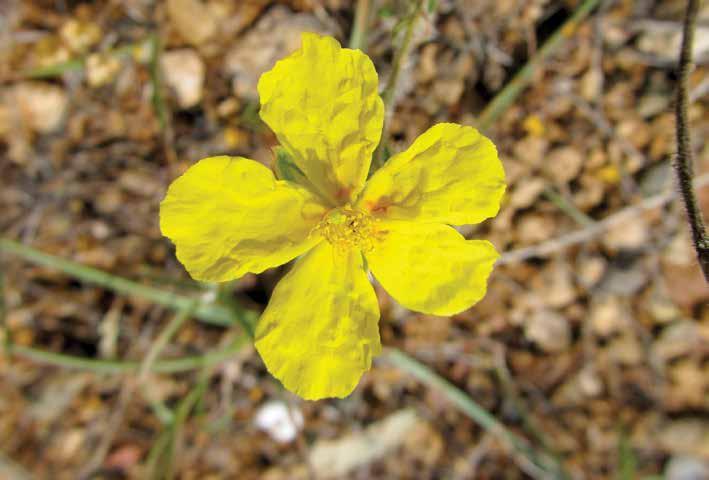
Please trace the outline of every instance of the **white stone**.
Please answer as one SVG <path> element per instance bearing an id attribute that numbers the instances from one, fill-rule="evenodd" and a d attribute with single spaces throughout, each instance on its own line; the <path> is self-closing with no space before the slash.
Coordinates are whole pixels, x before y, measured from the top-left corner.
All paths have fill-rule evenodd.
<path id="1" fill-rule="evenodd" d="M 545 309 L 535 312 L 525 325 L 524 332 L 527 339 L 533 342 L 542 350 L 546 352 L 560 352 L 565 350 L 569 347 L 571 340 L 571 333 L 570 326 L 566 318 L 560 314 L 554 311 Z"/>
<path id="2" fill-rule="evenodd" d="M 289 408 L 285 403 L 277 401 L 270 401 L 261 406 L 257 412 L 254 421 L 257 428 L 266 432 L 271 438 L 280 443 L 291 443 L 296 437 L 303 424 L 303 417 L 301 411 L 295 408 Z"/>
<path id="3" fill-rule="evenodd" d="M 205 67 L 203 62 L 199 55 L 192 49 L 182 49 L 165 52 L 161 58 L 161 63 L 165 78 L 166 83 L 173 89 L 177 97 L 178 104 L 181 109 L 188 109 L 198 104 L 202 100 L 205 75 Z"/>
<path id="4" fill-rule="evenodd" d="M 18 119 L 31 130 L 41 133 L 48 133 L 57 129 L 63 121 L 68 104 L 68 98 L 63 89 L 57 86 L 41 82 L 24 82 L 8 89 L 3 102 L 10 111 L 10 115 Z"/>
<path id="5" fill-rule="evenodd" d="M 216 35 L 219 26 L 210 9 L 202 2 L 198 0 L 167 0 L 167 10 L 171 23 L 183 39 L 192 45 L 201 45 Z"/>

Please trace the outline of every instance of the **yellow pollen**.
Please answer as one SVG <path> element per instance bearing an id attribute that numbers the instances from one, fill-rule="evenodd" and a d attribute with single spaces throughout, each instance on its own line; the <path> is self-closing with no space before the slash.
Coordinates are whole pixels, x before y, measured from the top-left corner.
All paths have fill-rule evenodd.
<path id="1" fill-rule="evenodd" d="M 353 208 L 348 204 L 343 207 L 334 209 L 328 212 L 314 229 L 312 233 L 321 235 L 330 243 L 338 249 L 346 249 L 357 248 L 366 252 L 372 250 L 376 231 L 374 224 L 376 220 L 366 213 Z"/>

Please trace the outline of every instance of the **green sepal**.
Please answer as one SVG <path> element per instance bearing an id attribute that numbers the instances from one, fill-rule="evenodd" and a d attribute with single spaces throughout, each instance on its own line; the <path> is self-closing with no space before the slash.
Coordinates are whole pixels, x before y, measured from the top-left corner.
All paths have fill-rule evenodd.
<path id="1" fill-rule="evenodd" d="M 273 148 L 274 156 L 275 154 L 274 168 L 276 176 L 279 180 L 284 180 L 294 182 L 304 186 L 306 178 L 302 171 L 295 163 L 291 155 L 287 151 L 286 149 L 280 146 L 277 146 Z"/>

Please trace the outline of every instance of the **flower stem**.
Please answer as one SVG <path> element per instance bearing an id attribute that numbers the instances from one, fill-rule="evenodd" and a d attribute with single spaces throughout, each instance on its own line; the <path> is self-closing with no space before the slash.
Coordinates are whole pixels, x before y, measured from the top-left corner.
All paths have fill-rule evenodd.
<path id="1" fill-rule="evenodd" d="M 189 307 L 178 312 L 170 321 L 160 333 L 156 339 L 152 344 L 149 351 L 145 356 L 141 364 L 139 371 L 139 375 L 141 381 L 145 380 L 153 365 L 163 350 L 170 340 L 177 332 L 185 322 L 189 319 L 199 303 L 196 299 Z"/>
<path id="2" fill-rule="evenodd" d="M 403 39 L 399 47 L 395 52 L 392 64 L 392 69 L 386 85 L 381 95 L 384 105 L 385 114 L 380 144 L 374 152 L 370 174 L 382 166 L 385 160 L 384 156 L 388 139 L 388 133 L 389 123 L 395 107 L 396 93 L 400 75 L 403 66 L 410 53 L 414 31 L 425 5 L 428 0 L 420 0 L 416 2 L 414 10 L 409 17 Z"/>
<path id="3" fill-rule="evenodd" d="M 19 256 L 32 263 L 59 270 L 66 274 L 86 282 L 112 290 L 118 293 L 145 299 L 169 308 L 180 311 L 190 307 L 195 299 L 145 285 L 90 267 L 45 253 L 33 248 L 11 240 L 0 238 L 0 250 Z M 246 328 L 251 329 L 257 317 L 256 312 L 238 308 L 229 309 L 221 305 L 201 303 L 195 310 L 194 315 L 206 323 L 224 326 L 230 326 L 237 322 Z"/>
<path id="4" fill-rule="evenodd" d="M 584 0 L 567 20 L 551 35 L 537 52 L 499 93 L 493 99 L 485 108 L 478 118 L 477 127 L 481 130 L 487 130 L 507 109 L 516 99 L 532 80 L 534 75 L 548 57 L 556 51 L 576 30 L 578 26 L 595 7 L 599 4 L 600 0 Z"/>
<path id="5" fill-rule="evenodd" d="M 692 65 L 692 54 L 699 4 L 699 0 L 688 0 L 683 30 L 683 36 L 679 58 L 675 113 L 676 119 L 677 157 L 673 164 L 678 180 L 680 192 L 685 206 L 695 248 L 701 269 L 707 282 L 709 282 L 709 238 L 706 232 L 702 213 L 699 207 L 692 183 L 694 175 L 693 166 L 693 155 L 691 143 L 688 113 L 688 96 L 687 87 L 688 79 Z"/>
<path id="6" fill-rule="evenodd" d="M 555 478 L 569 478 L 552 459 L 541 455 L 532 448 L 527 441 L 509 430 L 491 414 L 474 401 L 471 397 L 426 366 L 414 358 L 401 351 L 394 349 L 387 349 L 386 357 L 392 364 L 413 376 L 428 386 L 440 392 L 458 409 L 476 423 L 490 433 L 496 436 L 526 461 L 527 465 L 534 466 L 537 470 L 542 470 L 548 474 L 553 472 Z"/>

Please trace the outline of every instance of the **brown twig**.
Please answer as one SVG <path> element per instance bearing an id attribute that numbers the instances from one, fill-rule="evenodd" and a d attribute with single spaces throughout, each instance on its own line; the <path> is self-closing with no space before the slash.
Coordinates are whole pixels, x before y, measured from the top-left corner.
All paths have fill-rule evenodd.
<path id="1" fill-rule="evenodd" d="M 680 192 L 685 206 L 695 248 L 699 262 L 707 282 L 709 282 L 709 238 L 706 233 L 703 217 L 697 201 L 692 182 L 694 176 L 693 167 L 693 155 L 691 144 L 688 114 L 688 79 L 692 65 L 692 52 L 694 35 L 699 4 L 699 0 L 688 0 L 683 30 L 683 36 L 679 59 L 676 101 L 676 121 L 677 155 L 673 164 L 678 180 Z"/>

